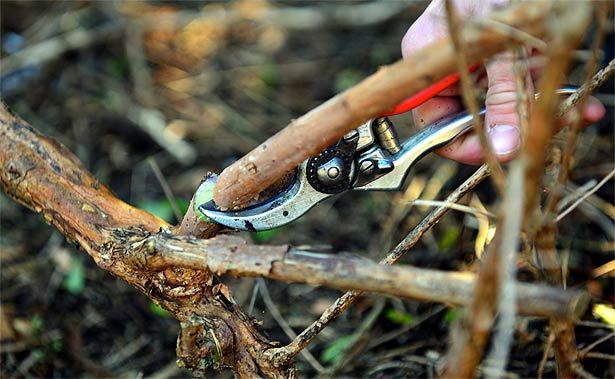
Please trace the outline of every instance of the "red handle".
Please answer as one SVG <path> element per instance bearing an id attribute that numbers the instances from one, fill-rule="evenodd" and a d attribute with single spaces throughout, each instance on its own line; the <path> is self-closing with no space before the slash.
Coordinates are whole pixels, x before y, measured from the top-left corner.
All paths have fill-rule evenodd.
<path id="1" fill-rule="evenodd" d="M 390 111 L 383 113 L 382 116 L 391 116 L 407 112 L 421 105 L 434 97 L 439 93 L 459 81 L 460 77 L 459 73 L 453 73 L 442 80 L 410 97 L 403 101 Z M 475 71 L 481 66 L 478 64 L 474 64 L 469 69 L 471 73 Z"/>

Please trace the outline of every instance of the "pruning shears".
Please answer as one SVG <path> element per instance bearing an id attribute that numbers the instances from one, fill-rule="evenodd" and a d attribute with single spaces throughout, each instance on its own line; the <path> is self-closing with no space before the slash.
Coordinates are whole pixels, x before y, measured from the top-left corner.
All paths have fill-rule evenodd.
<path id="1" fill-rule="evenodd" d="M 238 211 L 220 211 L 212 201 L 198 205 L 197 209 L 212 220 L 228 227 L 242 230 L 257 231 L 273 229 L 284 225 L 296 220 L 321 201 L 343 192 L 351 190 L 398 190 L 402 185 L 411 167 L 426 154 L 449 143 L 472 127 L 472 116 L 468 114 L 457 114 L 441 120 L 423 129 L 404 142 L 400 143 L 393 125 L 387 117 L 407 112 L 424 103 L 459 80 L 459 74 L 455 73 L 400 103 L 394 109 L 368 121 L 349 133 L 317 156 L 309 158 L 296 168 L 293 178 L 287 188 L 271 198 Z"/>
<path id="2" fill-rule="evenodd" d="M 418 132 L 402 143 L 399 142 L 393 125 L 387 116 L 399 114 L 412 110 L 430 99 L 459 80 L 459 74 L 452 74 L 434 85 L 407 99 L 390 111 L 364 123 L 318 155 L 308 159 L 296 168 L 294 176 L 287 188 L 271 198 L 238 211 L 222 211 L 211 201 L 198 205 L 198 210 L 215 222 L 231 228 L 252 231 L 259 231 L 273 229 L 287 224 L 299 218 L 318 203 L 328 198 L 347 191 L 386 190 L 399 190 L 413 165 L 427 154 L 451 142 L 471 129 L 473 124 L 473 116 L 466 112 L 461 112 L 442 119 Z M 479 114 L 482 118 L 486 110 L 482 109 Z M 571 91 L 564 89 L 559 92 Z"/>

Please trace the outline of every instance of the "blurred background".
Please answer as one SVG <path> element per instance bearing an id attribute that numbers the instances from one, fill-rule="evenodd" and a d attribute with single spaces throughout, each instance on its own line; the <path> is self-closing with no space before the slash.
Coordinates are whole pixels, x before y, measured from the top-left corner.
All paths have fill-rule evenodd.
<path id="1" fill-rule="evenodd" d="M 401 59 L 400 42 L 407 28 L 428 4 L 422 1 L 248 1 L 208 2 L 201 1 L 123 2 L 81 1 L 33 2 L 1 1 L 0 91 L 3 101 L 38 130 L 64 143 L 99 180 L 110 187 L 122 199 L 174 223 L 185 209 L 201 179 L 208 171 L 218 172 L 296 118 L 370 74 L 380 66 Z M 184 377 L 190 374 L 175 367 L 176 321 L 135 290 L 96 267 L 89 257 L 66 242 L 61 234 L 2 194 L 0 198 L 1 326 L 1 377 Z M 476 169 L 430 155 L 414 168 L 405 190 L 399 193 L 351 193 L 323 203 L 293 224 L 273 231 L 243 235 L 255 243 L 289 244 L 316 251 L 382 257 L 428 213 L 429 208 L 412 206 L 413 199 L 442 199 Z M 311 344 L 310 349 L 323 366 L 340 365 L 339 375 L 376 377 L 427 376 L 434 373 L 447 345 L 448 330 L 458 311 L 440 305 L 365 296 Z M 570 285 L 589 285 L 597 301 L 613 302 L 613 276 L 592 277 L 592 270 L 613 259 L 614 218 L 612 179 L 560 225 L 560 248 L 569 254 Z M 323 288 L 250 279 L 226 279 L 237 302 L 263 323 L 263 332 L 275 341 L 288 342 L 264 297 L 268 292 L 285 320 L 297 333 L 312 322 L 341 293 Z M 451 211 L 407 256 L 405 263 L 447 270 L 472 269 L 494 229 L 489 220 Z M 607 118 L 582 133 L 569 192 L 601 179 L 613 169 L 613 80 L 596 92 L 607 107 Z M 542 358 L 545 323 L 530 319 L 519 331 L 509 370 L 517 376 L 533 376 Z M 463 201 L 474 208 L 493 210 L 494 192 L 486 182 Z M 608 332 L 590 312 L 585 316 L 592 326 L 579 325 L 579 343 L 590 343 Z M 614 374 L 608 360 L 585 360 L 586 370 L 599 377 Z M 402 137 L 413 133 L 409 114 L 392 119 Z M 299 357 L 299 376 L 315 376 L 318 368 Z M 362 342 L 351 346 L 349 336 L 361 326 L 367 326 Z M 613 29 L 608 31 L 604 63 L 612 58 Z M 581 64 L 571 73 L 571 82 L 579 84 L 584 75 Z M 555 377 L 553 364 L 546 366 L 545 377 Z M 597 347 L 613 352 L 612 340 Z M 232 378 L 229 371 L 210 375 Z M 166 196 L 163 186 L 168 185 L 174 196 Z"/>

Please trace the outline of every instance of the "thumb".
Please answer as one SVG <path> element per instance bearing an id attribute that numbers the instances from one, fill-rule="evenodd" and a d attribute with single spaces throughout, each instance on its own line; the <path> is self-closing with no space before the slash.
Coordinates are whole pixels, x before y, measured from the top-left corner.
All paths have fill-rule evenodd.
<path id="1" fill-rule="evenodd" d="M 512 53 L 507 52 L 496 55 L 486 66 L 488 81 L 488 88 L 485 103 L 486 110 L 485 121 L 486 128 L 494 152 L 500 161 L 506 161 L 512 159 L 520 146 L 519 118 L 516 109 L 517 96 L 513 65 Z M 533 84 L 528 75 L 526 88 L 529 93 L 534 94 Z"/>

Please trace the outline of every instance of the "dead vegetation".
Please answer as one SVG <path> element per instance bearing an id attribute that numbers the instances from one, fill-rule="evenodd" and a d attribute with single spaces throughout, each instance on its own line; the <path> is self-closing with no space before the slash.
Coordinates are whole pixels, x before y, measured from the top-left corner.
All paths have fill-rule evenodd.
<path id="1" fill-rule="evenodd" d="M 93 258 L 96 266 L 33 215 L 2 197 L 2 375 L 14 377 L 124 376 L 172 377 L 190 374 L 175 367 L 174 344 L 180 364 L 198 375 L 248 377 L 336 377 L 529 376 L 604 377 L 613 375 L 613 221 L 613 81 L 595 90 L 613 71 L 612 52 L 602 50 L 614 36 L 606 5 L 585 3 L 574 9 L 549 2 L 519 4 L 495 16 L 496 24 L 511 24 L 507 33 L 487 22 L 451 24 L 462 40 L 445 40 L 407 60 L 385 68 L 321 107 L 315 106 L 398 57 L 399 38 L 425 4 L 333 3 L 294 4 L 241 1 L 229 3 L 2 3 L 2 98 L 12 108 L 1 111 L 0 176 L 7 195 L 36 213 Z M 295 165 L 358 123 L 441 77 L 471 61 L 524 41 L 519 31 L 547 40 L 547 73 L 538 87 L 543 95 L 529 111 L 527 140 L 520 157 L 502 170 L 489 161 L 497 189 L 491 188 L 486 165 L 476 170 L 430 156 L 415 169 L 406 189 L 400 194 L 350 194 L 315 209 L 293 225 L 270 233 L 213 236 L 220 228 L 199 223 L 187 201 L 206 171 L 220 171 L 230 158 L 242 156 L 295 117 L 316 108 L 274 138 L 301 141 L 302 149 L 284 152 L 287 143 L 267 143 L 286 165 L 260 165 L 258 181 L 231 189 L 238 176 L 228 175 L 219 195 L 232 201 L 252 197 Z M 582 105 L 591 90 L 608 106 L 607 117 L 599 124 L 580 132 L 578 119 L 558 134 L 554 125 L 559 99 L 552 94 L 565 72 L 594 88 L 581 90 L 568 102 Z M 447 199 L 431 211 L 411 204 L 416 199 Z M 172 228 L 174 213 L 187 211 L 180 228 Z M 139 294 L 104 273 L 108 272 L 140 290 Z M 321 127 L 318 140 L 306 125 Z M 351 290 L 338 298 L 335 290 Z M 362 291 L 390 295 L 362 295 Z M 68 149 L 38 131 L 64 143 Z"/>

